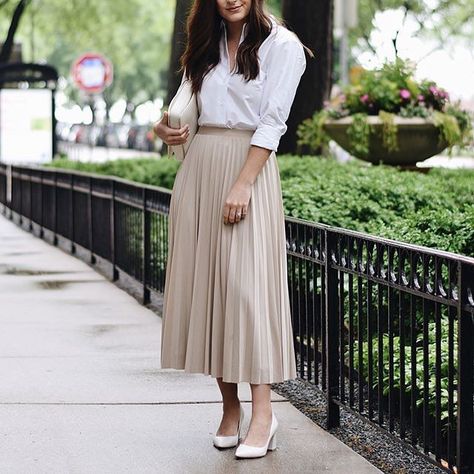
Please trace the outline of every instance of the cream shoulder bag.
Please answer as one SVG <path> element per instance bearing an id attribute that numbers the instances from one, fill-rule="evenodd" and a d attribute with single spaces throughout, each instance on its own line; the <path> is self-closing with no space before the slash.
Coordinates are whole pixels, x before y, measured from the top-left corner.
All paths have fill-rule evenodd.
<path id="1" fill-rule="evenodd" d="M 168 157 L 174 156 L 179 161 L 183 161 L 187 151 L 196 133 L 198 126 L 198 108 L 196 96 L 192 91 L 190 80 L 184 79 L 170 103 L 168 109 L 168 127 L 180 128 L 189 123 L 189 134 L 185 143 L 180 145 L 168 145 Z"/>

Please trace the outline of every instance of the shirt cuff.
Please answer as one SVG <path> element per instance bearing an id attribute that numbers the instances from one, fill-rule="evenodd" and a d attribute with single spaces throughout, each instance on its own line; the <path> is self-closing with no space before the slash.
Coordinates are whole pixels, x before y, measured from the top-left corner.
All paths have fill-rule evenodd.
<path id="1" fill-rule="evenodd" d="M 277 128 L 268 125 L 264 125 L 257 128 L 251 138 L 250 144 L 272 150 L 277 152 L 280 140 L 283 133 Z M 286 125 L 285 127 L 285 133 L 286 131 Z"/>

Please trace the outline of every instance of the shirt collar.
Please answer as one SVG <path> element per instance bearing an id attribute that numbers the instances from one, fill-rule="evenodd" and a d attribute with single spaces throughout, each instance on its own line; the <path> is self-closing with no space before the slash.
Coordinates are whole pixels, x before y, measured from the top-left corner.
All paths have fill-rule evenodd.
<path id="1" fill-rule="evenodd" d="M 222 19 L 220 24 L 222 31 L 223 29 L 223 34 L 221 34 L 221 39 L 220 46 L 228 62 L 229 52 L 228 54 L 227 32 L 227 28 L 224 19 Z M 243 24 L 243 25 L 241 34 L 238 47 L 242 43 L 245 38 L 247 31 L 248 25 L 248 21 Z M 277 23 L 273 15 L 269 14 L 272 25 L 272 30 L 271 34 L 275 34 Z"/>
<path id="2" fill-rule="evenodd" d="M 248 25 L 248 21 L 243 24 L 243 25 L 239 42 L 239 46 L 242 43 L 245 38 L 247 30 Z M 227 28 L 224 19 L 221 19 L 221 27 L 223 30 L 223 34 L 225 43 L 227 44 Z"/>

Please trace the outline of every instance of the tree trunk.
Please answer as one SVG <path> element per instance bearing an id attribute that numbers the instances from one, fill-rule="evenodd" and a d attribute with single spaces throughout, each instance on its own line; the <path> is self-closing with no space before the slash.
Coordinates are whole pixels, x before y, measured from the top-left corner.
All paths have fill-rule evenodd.
<path id="1" fill-rule="evenodd" d="M 165 104 L 169 104 L 176 92 L 181 81 L 181 74 L 176 74 L 180 66 L 179 59 L 184 51 L 186 43 L 186 26 L 187 14 L 194 0 L 177 0 L 176 5 L 172 42 L 170 64 L 168 76 L 168 93 L 166 99 Z"/>
<path id="2" fill-rule="evenodd" d="M 297 149 L 296 142 L 297 138 L 296 133 L 297 126 L 305 119 L 312 116 L 314 112 L 323 108 L 324 101 L 329 98 L 332 84 L 333 48 L 333 0 L 283 0 L 282 9 L 282 16 L 288 28 L 295 32 L 304 44 L 314 52 L 315 57 L 311 58 L 306 54 L 307 66 L 300 83 L 287 124 L 289 129 L 281 139 L 278 153 L 292 153 Z M 303 146 L 301 152 L 308 153 Z"/>
<path id="3" fill-rule="evenodd" d="M 23 14 L 25 9 L 31 1 L 29 0 L 20 0 L 16 7 L 12 17 L 6 40 L 4 42 L 0 52 L 0 64 L 7 63 L 10 59 L 13 47 L 14 41 L 14 37 L 18 28 L 20 20 Z"/>

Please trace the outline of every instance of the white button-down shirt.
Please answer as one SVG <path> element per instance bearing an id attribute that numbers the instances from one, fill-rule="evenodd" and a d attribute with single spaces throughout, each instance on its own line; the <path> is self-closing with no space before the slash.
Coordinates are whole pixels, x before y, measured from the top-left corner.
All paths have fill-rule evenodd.
<path id="1" fill-rule="evenodd" d="M 256 79 L 246 82 L 242 74 L 236 74 L 235 69 L 231 73 L 225 22 L 221 22 L 223 32 L 220 43 L 220 62 L 204 78 L 201 90 L 197 95 L 199 114 L 198 125 L 255 130 L 249 144 L 277 151 L 281 136 L 287 131 L 286 123 L 302 75 L 306 67 L 306 61 L 303 46 L 295 34 L 272 19 L 272 31 L 260 46 L 258 53 L 260 72 Z M 248 23 L 244 23 L 239 44 L 244 40 Z"/>

